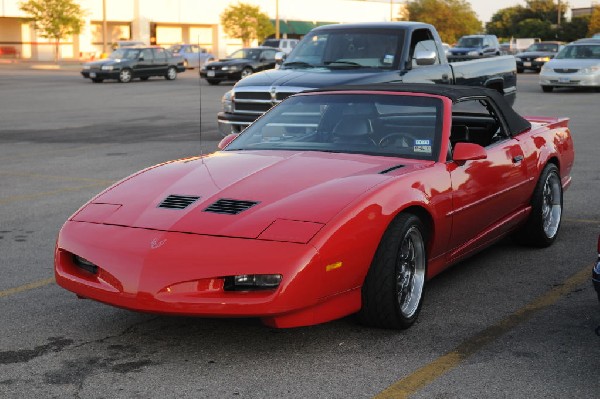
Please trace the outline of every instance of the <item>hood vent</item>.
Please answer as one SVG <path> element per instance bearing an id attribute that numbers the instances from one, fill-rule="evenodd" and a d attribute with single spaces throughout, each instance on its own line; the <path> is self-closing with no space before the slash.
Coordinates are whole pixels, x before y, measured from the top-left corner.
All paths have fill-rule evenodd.
<path id="1" fill-rule="evenodd" d="M 210 212 L 214 213 L 223 214 L 235 215 L 240 213 L 246 210 L 259 203 L 260 202 L 229 199 L 219 199 L 204 210 L 204 212 Z"/>
<path id="2" fill-rule="evenodd" d="M 401 168 L 405 166 L 402 164 L 399 165 L 397 165 L 381 171 L 380 170 L 379 174 L 386 174 L 393 171 Z"/>
<path id="3" fill-rule="evenodd" d="M 179 210 L 184 209 L 196 201 L 201 197 L 197 196 L 174 195 L 170 195 L 162 201 L 158 206 L 160 208 L 173 209 L 177 209 Z"/>

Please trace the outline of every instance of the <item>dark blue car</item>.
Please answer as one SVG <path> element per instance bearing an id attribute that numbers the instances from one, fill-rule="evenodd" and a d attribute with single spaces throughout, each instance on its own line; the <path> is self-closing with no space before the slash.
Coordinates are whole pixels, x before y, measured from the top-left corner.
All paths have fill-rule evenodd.
<path id="1" fill-rule="evenodd" d="M 494 35 L 470 35 L 461 37 L 455 46 L 448 51 L 448 61 L 458 61 L 481 58 L 501 55 L 501 49 L 497 37 Z"/>

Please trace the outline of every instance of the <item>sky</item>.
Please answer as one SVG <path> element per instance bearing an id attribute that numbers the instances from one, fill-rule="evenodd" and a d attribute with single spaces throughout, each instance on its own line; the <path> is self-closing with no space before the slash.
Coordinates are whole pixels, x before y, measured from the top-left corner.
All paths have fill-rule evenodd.
<path id="1" fill-rule="evenodd" d="M 513 0 L 466 0 L 471 3 L 472 8 L 477 14 L 480 20 L 485 23 L 489 21 L 494 13 L 501 9 L 517 5 L 526 5 L 525 1 Z M 594 2 L 600 5 L 600 1 L 586 0 L 568 0 L 569 5 L 573 8 L 590 7 Z M 563 3 L 566 1 L 560 1 Z"/>

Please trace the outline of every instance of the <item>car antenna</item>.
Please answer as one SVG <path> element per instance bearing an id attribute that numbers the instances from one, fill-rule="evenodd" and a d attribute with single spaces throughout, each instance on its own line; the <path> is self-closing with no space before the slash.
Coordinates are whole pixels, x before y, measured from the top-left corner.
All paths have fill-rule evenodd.
<path id="1" fill-rule="evenodd" d="M 200 58 L 201 53 L 199 53 L 198 61 L 198 76 L 199 98 L 199 130 L 200 148 L 200 152 L 201 162 L 204 163 L 203 159 L 203 155 L 202 126 L 202 82 L 200 70 L 201 70 L 201 56 Z M 198 47 L 198 51 L 200 52 L 200 34 L 197 38 Z"/>

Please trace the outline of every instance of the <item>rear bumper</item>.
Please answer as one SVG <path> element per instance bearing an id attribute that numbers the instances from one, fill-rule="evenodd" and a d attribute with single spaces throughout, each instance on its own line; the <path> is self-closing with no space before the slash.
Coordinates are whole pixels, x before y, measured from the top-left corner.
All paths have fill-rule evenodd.
<path id="1" fill-rule="evenodd" d="M 60 286 L 81 296 L 115 306 L 137 311 L 177 315 L 220 317 L 261 317 L 266 324 L 278 327 L 291 327 L 327 321 L 357 311 L 360 306 L 360 291 L 327 296 L 321 284 L 324 268 L 319 266 L 319 255 L 313 246 L 301 244 L 197 235 L 69 221 L 61 228 L 55 253 L 55 278 Z M 255 291 L 225 291 L 223 287 L 224 277 L 241 274 L 280 274 L 284 277 L 278 289 Z M 85 270 L 74 262 L 73 253 L 97 265 L 96 273 Z"/>

